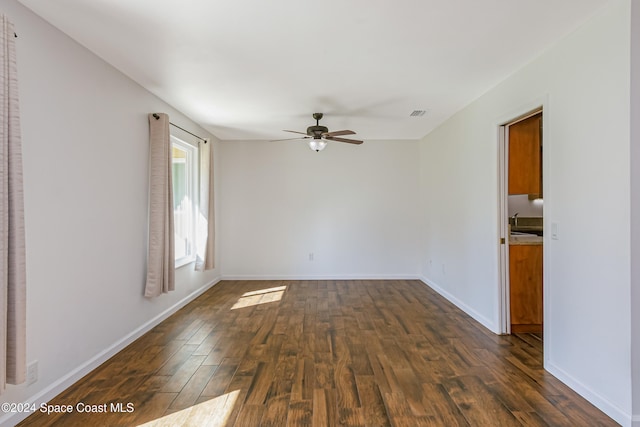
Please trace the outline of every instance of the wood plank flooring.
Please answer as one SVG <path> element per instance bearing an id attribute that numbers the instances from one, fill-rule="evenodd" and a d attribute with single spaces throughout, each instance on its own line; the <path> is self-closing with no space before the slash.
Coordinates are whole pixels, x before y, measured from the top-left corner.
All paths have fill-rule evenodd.
<path id="1" fill-rule="evenodd" d="M 617 424 L 541 368 L 542 342 L 531 336 L 496 336 L 419 281 L 396 280 L 386 281 L 223 281 L 136 341 L 49 403 L 63 405 L 106 405 L 106 413 L 33 414 L 19 426 L 265 426 L 583 426 L 608 426 Z M 123 412 L 112 412 L 121 403 Z"/>

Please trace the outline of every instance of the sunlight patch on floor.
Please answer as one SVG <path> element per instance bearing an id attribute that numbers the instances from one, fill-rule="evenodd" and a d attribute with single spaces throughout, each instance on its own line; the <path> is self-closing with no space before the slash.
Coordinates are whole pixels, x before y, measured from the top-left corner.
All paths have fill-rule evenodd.
<path id="1" fill-rule="evenodd" d="M 239 394 L 239 390 L 237 390 L 206 401 L 140 425 L 137 427 L 201 426 L 216 427 L 225 426 L 232 412 Z"/>
<path id="2" fill-rule="evenodd" d="M 286 289 L 286 286 L 279 286 L 255 291 L 247 292 L 234 304 L 231 310 L 253 306 L 268 303 L 280 301 Z"/>

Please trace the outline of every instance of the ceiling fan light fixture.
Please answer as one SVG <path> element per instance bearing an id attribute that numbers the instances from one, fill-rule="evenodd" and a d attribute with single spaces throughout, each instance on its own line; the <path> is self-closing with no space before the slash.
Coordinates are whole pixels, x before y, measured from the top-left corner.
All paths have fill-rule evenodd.
<path id="1" fill-rule="evenodd" d="M 309 141 L 309 146 L 311 150 L 318 152 L 322 150 L 326 147 L 327 143 L 327 142 L 321 139 L 318 139 L 314 138 Z"/>

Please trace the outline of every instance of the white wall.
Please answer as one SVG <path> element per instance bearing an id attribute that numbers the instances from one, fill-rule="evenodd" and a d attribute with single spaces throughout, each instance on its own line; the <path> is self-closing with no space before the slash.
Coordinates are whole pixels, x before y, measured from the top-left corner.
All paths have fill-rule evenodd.
<path id="1" fill-rule="evenodd" d="M 631 295 L 632 316 L 631 327 L 631 335 L 632 345 L 631 350 L 634 427 L 640 427 L 640 281 L 640 137 L 640 81 L 640 0 L 632 0 L 631 29 L 631 118 L 631 148 L 630 153 L 631 175 Z"/>
<path id="2" fill-rule="evenodd" d="M 493 330 L 498 331 L 499 298 L 498 293 L 498 126 L 544 103 L 544 149 L 545 281 L 545 367 L 619 422 L 628 425 L 631 419 L 630 302 L 630 174 L 629 155 L 630 141 L 629 72 L 630 26 L 630 0 L 615 0 L 585 25 L 450 119 L 421 142 L 422 273 L 426 281 Z M 559 223 L 559 240 L 550 240 L 549 225 L 553 222 Z"/>
<path id="3" fill-rule="evenodd" d="M 331 142 L 322 152 L 314 153 L 301 141 L 263 142 L 221 142 L 220 151 L 222 159 L 219 200 L 221 207 L 221 222 L 225 225 L 220 234 L 223 276 L 239 278 L 267 277 L 288 278 L 353 278 L 418 277 L 417 249 L 418 205 L 416 198 L 418 191 L 418 141 L 367 141 L 359 146 Z M 313 261 L 309 260 L 309 253 L 313 253 Z"/>
<path id="4" fill-rule="evenodd" d="M 176 292 L 153 299 L 143 298 L 146 256 L 148 145 L 148 112 L 168 112 L 172 121 L 207 136 L 205 131 L 13 0 L 3 0 L 1 8 L 16 26 L 23 144 L 28 289 L 27 294 L 27 361 L 39 360 L 39 381 L 32 385 L 10 386 L 0 401 L 18 402 L 48 399 L 63 389 L 134 333 L 167 310 L 214 282 L 219 272 L 195 273 L 185 268 L 177 271 Z M 5 416 L 0 421 L 10 423 Z"/>

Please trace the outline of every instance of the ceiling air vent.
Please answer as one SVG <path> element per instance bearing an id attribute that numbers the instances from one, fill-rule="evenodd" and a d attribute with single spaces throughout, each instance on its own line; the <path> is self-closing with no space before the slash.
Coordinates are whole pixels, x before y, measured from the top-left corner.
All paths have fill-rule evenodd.
<path id="1" fill-rule="evenodd" d="M 414 111 L 410 113 L 410 117 L 420 117 L 425 115 L 427 111 L 428 110 L 414 110 Z"/>

